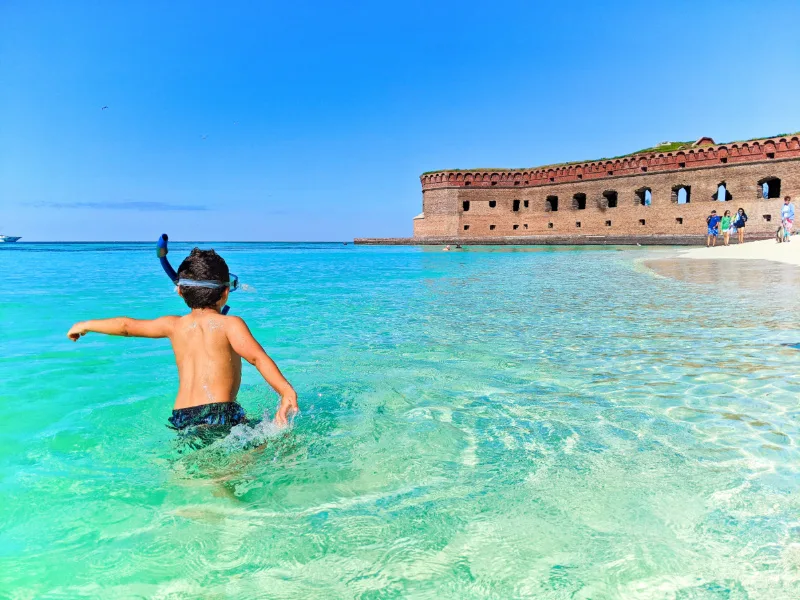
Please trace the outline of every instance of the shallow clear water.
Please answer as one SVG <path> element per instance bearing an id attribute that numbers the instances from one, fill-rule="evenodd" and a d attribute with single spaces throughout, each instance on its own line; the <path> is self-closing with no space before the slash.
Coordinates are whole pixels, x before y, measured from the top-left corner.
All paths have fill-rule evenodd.
<path id="1" fill-rule="evenodd" d="M 798 272 L 765 263 L 656 263 L 657 273 L 645 266 L 650 250 L 504 248 L 446 252 L 411 248 L 213 243 L 250 289 L 231 296 L 232 311 L 244 318 L 299 392 L 303 412 L 289 433 L 249 432 L 197 453 L 182 454 L 165 424 L 178 383 L 168 342 L 88 336 L 74 345 L 63 336 L 72 321 L 123 314 L 144 318 L 186 310 L 159 269 L 152 245 L 20 245 L 0 249 L 0 598 L 298 598 L 776 599 L 800 597 L 800 510 L 797 448 L 800 383 Z M 240 401 L 253 414 L 274 410 L 276 398 L 247 366 Z M 192 246 L 174 243 L 170 254 L 175 264 Z M 243 451 L 241 439 L 254 436 L 263 448 Z"/>

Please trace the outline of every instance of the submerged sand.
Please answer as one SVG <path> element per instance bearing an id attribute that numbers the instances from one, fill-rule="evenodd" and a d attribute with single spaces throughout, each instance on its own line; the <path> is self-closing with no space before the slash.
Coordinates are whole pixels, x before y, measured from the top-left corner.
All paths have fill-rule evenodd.
<path id="1" fill-rule="evenodd" d="M 800 290 L 800 244 L 800 235 L 791 242 L 778 244 L 775 240 L 765 240 L 736 244 L 726 247 L 719 245 L 711 248 L 703 247 L 676 249 L 664 253 L 658 252 L 654 253 L 653 258 L 644 262 L 646 266 L 661 276 L 692 283 L 714 286 L 723 285 L 746 289 L 759 289 L 771 284 L 784 292 L 791 289 L 793 294 Z"/>
<path id="2" fill-rule="evenodd" d="M 764 260 L 800 266 L 800 235 L 788 243 L 777 243 L 774 239 L 735 244 L 725 247 L 720 239 L 717 246 L 709 248 L 703 247 L 679 251 L 676 257 L 697 260 L 733 259 L 738 260 Z"/>

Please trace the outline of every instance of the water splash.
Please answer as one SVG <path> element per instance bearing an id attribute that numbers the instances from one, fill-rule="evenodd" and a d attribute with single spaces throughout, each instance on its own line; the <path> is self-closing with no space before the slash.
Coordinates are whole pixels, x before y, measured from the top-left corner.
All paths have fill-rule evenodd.
<path id="1" fill-rule="evenodd" d="M 236 452 L 260 446 L 268 441 L 279 437 L 289 431 L 292 427 L 294 418 L 292 418 L 287 426 L 280 426 L 270 419 L 267 411 L 262 415 L 262 419 L 251 424 L 240 424 L 233 427 L 228 435 L 218 442 L 220 448 L 228 452 Z"/>

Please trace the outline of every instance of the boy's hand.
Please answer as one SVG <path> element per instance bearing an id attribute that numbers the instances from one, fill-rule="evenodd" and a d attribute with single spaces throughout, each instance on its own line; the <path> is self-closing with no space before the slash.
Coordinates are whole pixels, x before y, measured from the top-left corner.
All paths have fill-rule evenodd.
<path id="1" fill-rule="evenodd" d="M 83 325 L 83 323 L 77 323 L 71 327 L 66 336 L 74 342 L 87 333 L 87 329 Z"/>
<path id="2" fill-rule="evenodd" d="M 274 419 L 275 424 L 281 426 L 286 426 L 288 423 L 288 417 L 299 412 L 296 395 L 292 394 L 291 396 L 286 396 L 282 397 L 280 405 Z"/>

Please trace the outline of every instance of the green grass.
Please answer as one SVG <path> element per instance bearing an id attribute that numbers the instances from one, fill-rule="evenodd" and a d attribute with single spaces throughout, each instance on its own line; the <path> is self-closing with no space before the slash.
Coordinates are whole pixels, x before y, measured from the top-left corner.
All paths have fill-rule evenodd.
<path id="1" fill-rule="evenodd" d="M 669 142 L 665 144 L 643 149 L 638 151 L 623 155 L 590 160 L 565 162 L 535 167 L 511 168 L 493 168 L 453 169 L 442 169 L 423 172 L 421 176 L 443 172 L 475 172 L 479 171 L 492 172 L 518 171 L 529 170 L 540 170 L 582 164 L 622 159 L 641 154 L 663 153 L 676 152 L 682 150 L 687 150 L 693 147 L 694 141 L 686 141 L 682 142 Z M 757 138 L 720 143 L 714 145 L 726 145 L 737 143 L 750 142 L 765 139 L 772 139 L 800 135 L 800 131 L 793 133 L 781 133 L 776 135 Z"/>
<path id="2" fill-rule="evenodd" d="M 650 153 L 658 153 L 673 152 L 690 148 L 694 142 L 688 141 L 690 142 L 671 142 L 653 147 L 640 150 L 625 156 L 629 156 L 637 154 Z"/>

